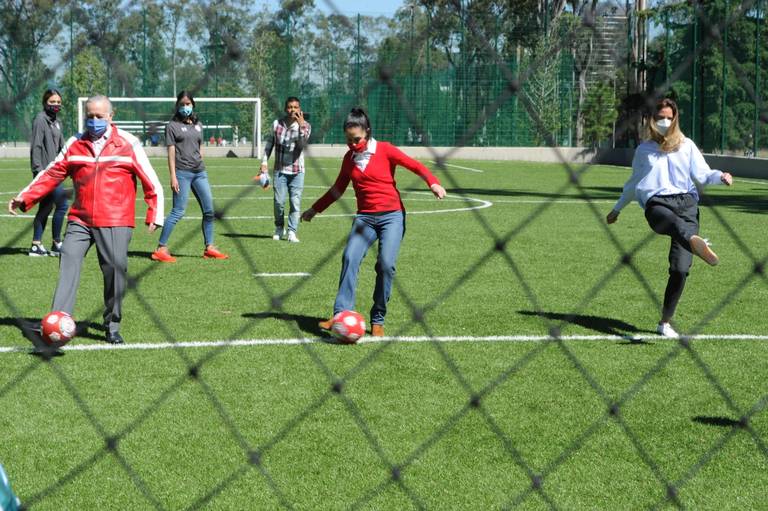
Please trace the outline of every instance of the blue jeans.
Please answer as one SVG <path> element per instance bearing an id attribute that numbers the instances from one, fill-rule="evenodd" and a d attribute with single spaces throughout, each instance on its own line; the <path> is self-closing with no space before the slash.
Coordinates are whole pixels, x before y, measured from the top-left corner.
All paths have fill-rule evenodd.
<path id="1" fill-rule="evenodd" d="M 383 325 L 395 273 L 395 266 L 401 243 L 405 233 L 405 214 L 402 210 L 383 214 L 359 214 L 355 217 L 342 258 L 342 265 L 337 296 L 334 306 L 334 314 L 344 310 L 355 310 L 356 287 L 359 268 L 370 246 L 378 239 L 379 243 L 376 269 L 376 280 L 370 317 L 371 324 Z"/>
<path id="2" fill-rule="evenodd" d="M 41 241 L 47 222 L 49 213 L 54 210 L 52 225 L 52 238 L 56 241 L 61 241 L 61 233 L 67 211 L 69 206 L 65 191 L 62 182 L 51 193 L 43 198 L 39 203 L 38 210 L 33 221 L 33 241 Z"/>
<path id="3" fill-rule="evenodd" d="M 201 208 L 202 214 L 202 228 L 204 240 L 206 246 L 213 244 L 214 240 L 213 224 L 214 220 L 214 208 L 212 195 L 206 171 L 196 172 L 176 169 L 176 175 L 179 186 L 179 192 L 173 192 L 173 207 L 164 224 L 159 241 L 159 245 L 166 246 L 172 232 L 176 224 L 184 215 L 191 189 Z"/>
<path id="4" fill-rule="evenodd" d="M 290 208 L 288 218 L 288 231 L 297 232 L 299 221 L 301 204 L 301 197 L 304 185 L 304 172 L 294 175 L 282 173 L 278 171 L 275 176 L 273 185 L 274 191 L 274 209 L 275 225 L 276 229 L 284 229 L 284 220 L 286 196 L 289 196 Z"/>

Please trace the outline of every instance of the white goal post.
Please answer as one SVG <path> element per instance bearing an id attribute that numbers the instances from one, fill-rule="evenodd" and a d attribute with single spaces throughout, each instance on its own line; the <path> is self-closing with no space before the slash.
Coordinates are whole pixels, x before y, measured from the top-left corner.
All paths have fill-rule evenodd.
<path id="1" fill-rule="evenodd" d="M 257 97 L 203 97 L 194 99 L 196 103 L 238 103 L 253 104 L 254 112 L 254 120 L 251 132 L 251 157 L 260 159 L 263 149 L 261 137 L 262 122 L 261 115 L 261 100 Z M 109 97 L 113 104 L 122 102 L 145 103 L 175 103 L 177 101 L 175 97 Z M 78 97 L 77 105 L 78 113 L 78 132 L 82 133 L 84 129 L 85 109 L 85 103 L 88 97 Z M 153 120 L 145 120 L 147 124 L 152 123 L 156 124 L 161 122 L 164 126 L 168 119 L 161 119 Z M 208 127 L 232 127 L 229 125 L 224 125 L 218 124 L 209 126 L 205 124 L 205 120 L 201 119 L 204 129 Z M 116 124 L 120 124 L 119 118 L 115 120 Z"/>

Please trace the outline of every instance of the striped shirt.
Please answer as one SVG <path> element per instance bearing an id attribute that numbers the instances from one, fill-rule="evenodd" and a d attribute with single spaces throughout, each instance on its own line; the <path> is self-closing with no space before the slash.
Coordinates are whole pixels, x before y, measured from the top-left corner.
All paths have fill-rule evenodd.
<path id="1" fill-rule="evenodd" d="M 273 149 L 275 150 L 275 160 L 274 171 L 286 174 L 297 174 L 305 172 L 303 149 L 307 146 L 311 131 L 311 125 L 307 122 L 301 128 L 297 122 L 287 125 L 284 119 L 274 120 L 271 134 L 267 139 L 262 163 L 267 164 Z"/>

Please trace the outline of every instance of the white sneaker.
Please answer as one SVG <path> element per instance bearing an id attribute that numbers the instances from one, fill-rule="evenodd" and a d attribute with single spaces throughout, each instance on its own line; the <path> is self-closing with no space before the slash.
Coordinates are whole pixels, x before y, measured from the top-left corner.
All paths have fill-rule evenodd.
<path id="1" fill-rule="evenodd" d="M 285 230 L 282 228 L 276 228 L 276 229 L 272 237 L 273 240 L 278 241 L 284 238 L 285 234 Z"/>
<path id="2" fill-rule="evenodd" d="M 295 232 L 293 231 L 288 231 L 287 237 L 287 241 L 290 242 L 295 243 L 299 243 L 300 241 L 297 237 Z"/>
<path id="3" fill-rule="evenodd" d="M 669 323 L 659 323 L 656 330 L 658 334 L 664 337 L 673 338 L 680 338 L 679 334 L 675 331 Z"/>

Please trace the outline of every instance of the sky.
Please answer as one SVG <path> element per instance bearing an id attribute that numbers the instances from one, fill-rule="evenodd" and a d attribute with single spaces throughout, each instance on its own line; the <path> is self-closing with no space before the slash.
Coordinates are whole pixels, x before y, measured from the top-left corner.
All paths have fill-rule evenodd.
<path id="1" fill-rule="evenodd" d="M 342 14 L 349 15 L 359 14 L 372 15 L 381 15 L 392 16 L 398 8 L 402 6 L 404 0 L 378 0 L 374 2 L 358 0 L 331 0 L 336 7 Z M 322 11 L 329 13 L 333 11 L 325 0 L 315 0 L 315 5 Z M 268 4 L 275 10 L 279 5 L 279 0 L 268 0 Z"/>

